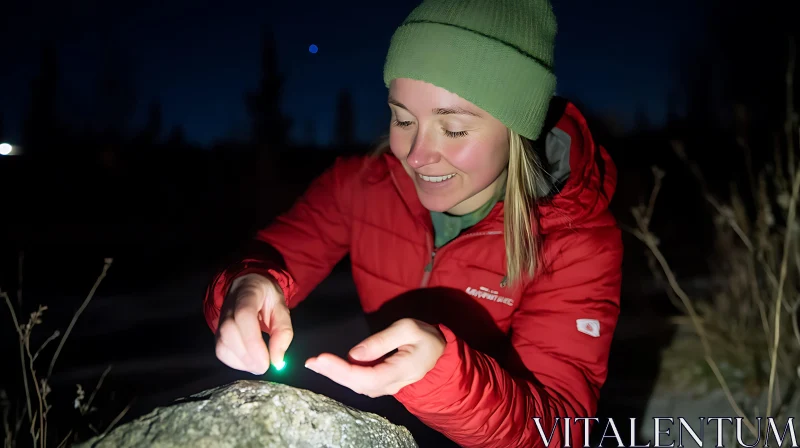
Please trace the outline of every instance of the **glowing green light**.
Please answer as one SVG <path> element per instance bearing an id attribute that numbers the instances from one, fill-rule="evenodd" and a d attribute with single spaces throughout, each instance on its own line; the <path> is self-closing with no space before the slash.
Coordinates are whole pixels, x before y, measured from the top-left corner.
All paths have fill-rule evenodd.
<path id="1" fill-rule="evenodd" d="M 278 371 L 282 370 L 285 366 L 286 364 L 284 360 L 282 360 L 274 364 L 274 366 Z"/>

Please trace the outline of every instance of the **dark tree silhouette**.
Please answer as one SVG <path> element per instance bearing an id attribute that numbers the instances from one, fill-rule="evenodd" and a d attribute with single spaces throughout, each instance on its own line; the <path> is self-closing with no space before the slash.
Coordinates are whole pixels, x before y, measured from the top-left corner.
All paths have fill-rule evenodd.
<path id="1" fill-rule="evenodd" d="M 754 117 L 762 117 L 765 123 L 774 123 L 782 121 L 785 110 L 786 96 L 786 86 L 785 79 L 790 35 L 798 36 L 797 14 L 800 14 L 800 2 L 793 1 L 783 2 L 766 2 L 762 6 L 755 8 L 750 5 L 714 0 L 712 13 L 715 17 L 712 21 L 712 44 L 721 56 L 720 70 L 725 74 L 724 95 L 731 103 L 742 104 L 752 112 Z M 800 79 L 796 70 L 794 79 Z"/>
<path id="2" fill-rule="evenodd" d="M 677 63 L 677 78 L 678 84 L 681 88 L 681 99 L 685 107 L 685 119 L 693 127 L 699 129 L 708 129 L 717 125 L 719 118 L 718 113 L 720 109 L 715 105 L 712 94 L 715 84 L 720 79 L 715 79 L 715 54 L 702 42 L 686 43 L 687 48 L 680 52 L 681 56 Z"/>
<path id="3" fill-rule="evenodd" d="M 261 77 L 257 91 L 246 94 L 246 106 L 251 119 L 251 141 L 260 148 L 282 148 L 287 146 L 291 120 L 282 113 L 280 104 L 284 81 L 283 76 L 279 73 L 275 38 L 271 31 L 265 31 L 262 40 L 261 69 Z"/>
<path id="4" fill-rule="evenodd" d="M 148 109 L 148 116 L 142 134 L 143 140 L 149 144 L 153 144 L 158 142 L 162 136 L 163 126 L 162 107 L 160 101 L 154 100 L 150 105 Z"/>
<path id="5" fill-rule="evenodd" d="M 335 125 L 335 134 L 334 141 L 337 146 L 343 147 L 352 146 L 355 142 L 355 116 L 352 97 L 351 93 L 347 90 L 342 90 L 339 94 L 337 99 Z"/>
<path id="6" fill-rule="evenodd" d="M 107 50 L 98 79 L 95 103 L 96 123 L 97 130 L 107 138 L 118 141 L 125 137 L 129 129 L 130 122 L 135 113 L 137 101 L 133 76 L 133 68 L 128 54 L 118 45 L 111 45 Z"/>
<path id="7" fill-rule="evenodd" d="M 57 97 L 59 76 L 58 69 L 58 60 L 56 48 L 51 44 L 45 44 L 41 50 L 39 72 L 32 81 L 30 86 L 31 98 L 30 107 L 23 126 L 23 144 L 26 148 L 26 153 L 34 155 L 44 155 L 54 153 L 56 145 L 58 128 Z"/>
<path id="8" fill-rule="evenodd" d="M 685 100 L 688 122 L 699 126 L 720 125 L 727 127 L 733 125 L 736 107 L 743 107 L 747 109 L 755 127 L 768 127 L 783 120 L 786 100 L 785 87 L 786 64 L 789 51 L 790 36 L 799 37 L 796 18 L 800 11 L 800 2 L 767 1 L 764 5 L 757 7 L 739 2 L 729 2 L 722 0 L 710 0 L 705 4 L 707 20 L 707 32 L 702 41 L 693 40 L 680 47 L 677 80 Z M 800 79 L 800 71 L 795 71 L 795 79 Z"/>
<path id="9" fill-rule="evenodd" d="M 800 2 L 768 1 L 759 7 L 721 0 L 710 0 L 705 4 L 707 20 L 706 34 L 703 39 L 688 42 L 680 49 L 677 76 L 678 86 L 685 109 L 684 118 L 679 131 L 687 142 L 687 153 L 712 177 L 719 177 L 719 192 L 726 192 L 728 176 L 746 179 L 751 165 L 754 170 L 773 161 L 774 152 L 763 148 L 774 148 L 775 138 L 783 139 L 787 108 L 786 75 L 788 57 L 791 50 L 791 36 L 797 41 L 798 29 L 796 18 L 800 11 Z M 800 70 L 795 70 L 794 85 L 800 81 Z M 761 148 L 757 150 L 744 148 L 736 141 L 746 141 L 749 148 Z M 796 104 L 800 97 L 795 89 L 793 100 Z"/>
<path id="10" fill-rule="evenodd" d="M 219 141 L 220 142 L 241 144 L 249 141 L 250 135 L 249 127 L 246 121 L 233 121 L 230 126 Z"/>
<path id="11" fill-rule="evenodd" d="M 186 140 L 185 131 L 182 125 L 175 125 L 171 130 L 169 135 L 167 139 L 167 145 L 177 147 L 182 147 L 186 145 Z"/>

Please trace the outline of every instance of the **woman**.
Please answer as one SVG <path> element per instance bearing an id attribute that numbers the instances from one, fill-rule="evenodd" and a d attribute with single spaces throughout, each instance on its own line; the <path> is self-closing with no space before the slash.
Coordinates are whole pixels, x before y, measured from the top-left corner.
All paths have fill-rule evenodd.
<path id="1" fill-rule="evenodd" d="M 327 352 L 307 360 L 306 367 L 370 398 L 391 394 L 424 423 L 464 447 L 550 446 L 584 445 L 583 422 L 564 428 L 564 418 L 594 417 L 600 388 L 606 379 L 609 350 L 619 311 L 622 249 L 620 233 L 607 207 L 615 187 L 616 169 L 605 150 L 594 143 L 584 119 L 575 107 L 553 98 L 556 80 L 551 69 L 556 21 L 547 0 L 426 0 L 412 12 L 393 36 L 384 71 L 392 117 L 389 145 L 371 156 L 341 159 L 314 182 L 294 207 L 256 235 L 260 249 L 218 275 L 208 289 L 204 307 L 208 323 L 217 336 L 216 356 L 229 367 L 261 374 L 272 364 L 280 365 L 293 336 L 289 310 L 301 302 L 347 253 L 364 312 L 389 324 L 351 350 L 347 361 Z M 270 334 L 267 348 L 261 332 Z"/>

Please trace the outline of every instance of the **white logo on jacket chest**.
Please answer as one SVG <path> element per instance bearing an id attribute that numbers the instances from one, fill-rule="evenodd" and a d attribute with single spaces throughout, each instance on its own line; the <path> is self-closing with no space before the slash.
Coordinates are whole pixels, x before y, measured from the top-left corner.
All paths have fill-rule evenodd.
<path id="1" fill-rule="evenodd" d="M 491 290 L 488 288 L 481 286 L 478 290 L 471 287 L 467 287 L 465 291 L 467 294 L 474 297 L 492 301 L 495 302 L 502 303 L 509 306 L 513 306 L 514 302 L 513 299 L 501 296 L 500 296 L 498 291 Z"/>

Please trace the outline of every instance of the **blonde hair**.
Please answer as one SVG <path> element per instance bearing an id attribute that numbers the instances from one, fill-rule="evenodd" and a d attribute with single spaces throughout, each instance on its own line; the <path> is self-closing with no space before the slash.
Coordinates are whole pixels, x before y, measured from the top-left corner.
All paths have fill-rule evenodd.
<path id="1" fill-rule="evenodd" d="M 504 237 L 506 257 L 506 275 L 502 286 L 513 286 L 527 277 L 532 277 L 539 265 L 540 241 L 534 205 L 538 193 L 549 188 L 545 172 L 530 140 L 509 129 L 508 135 L 509 145 L 509 162 L 507 168 L 506 190 L 504 200 Z M 388 136 L 382 139 L 369 156 L 376 157 L 390 150 Z"/>
<path id="2" fill-rule="evenodd" d="M 507 283 L 513 285 L 527 277 L 532 277 L 539 265 L 540 241 L 538 230 L 538 221 L 535 215 L 534 203 L 540 191 L 547 191 L 548 185 L 544 170 L 530 140 L 509 129 L 509 159 L 504 208 L 504 236 L 506 256 Z"/>

